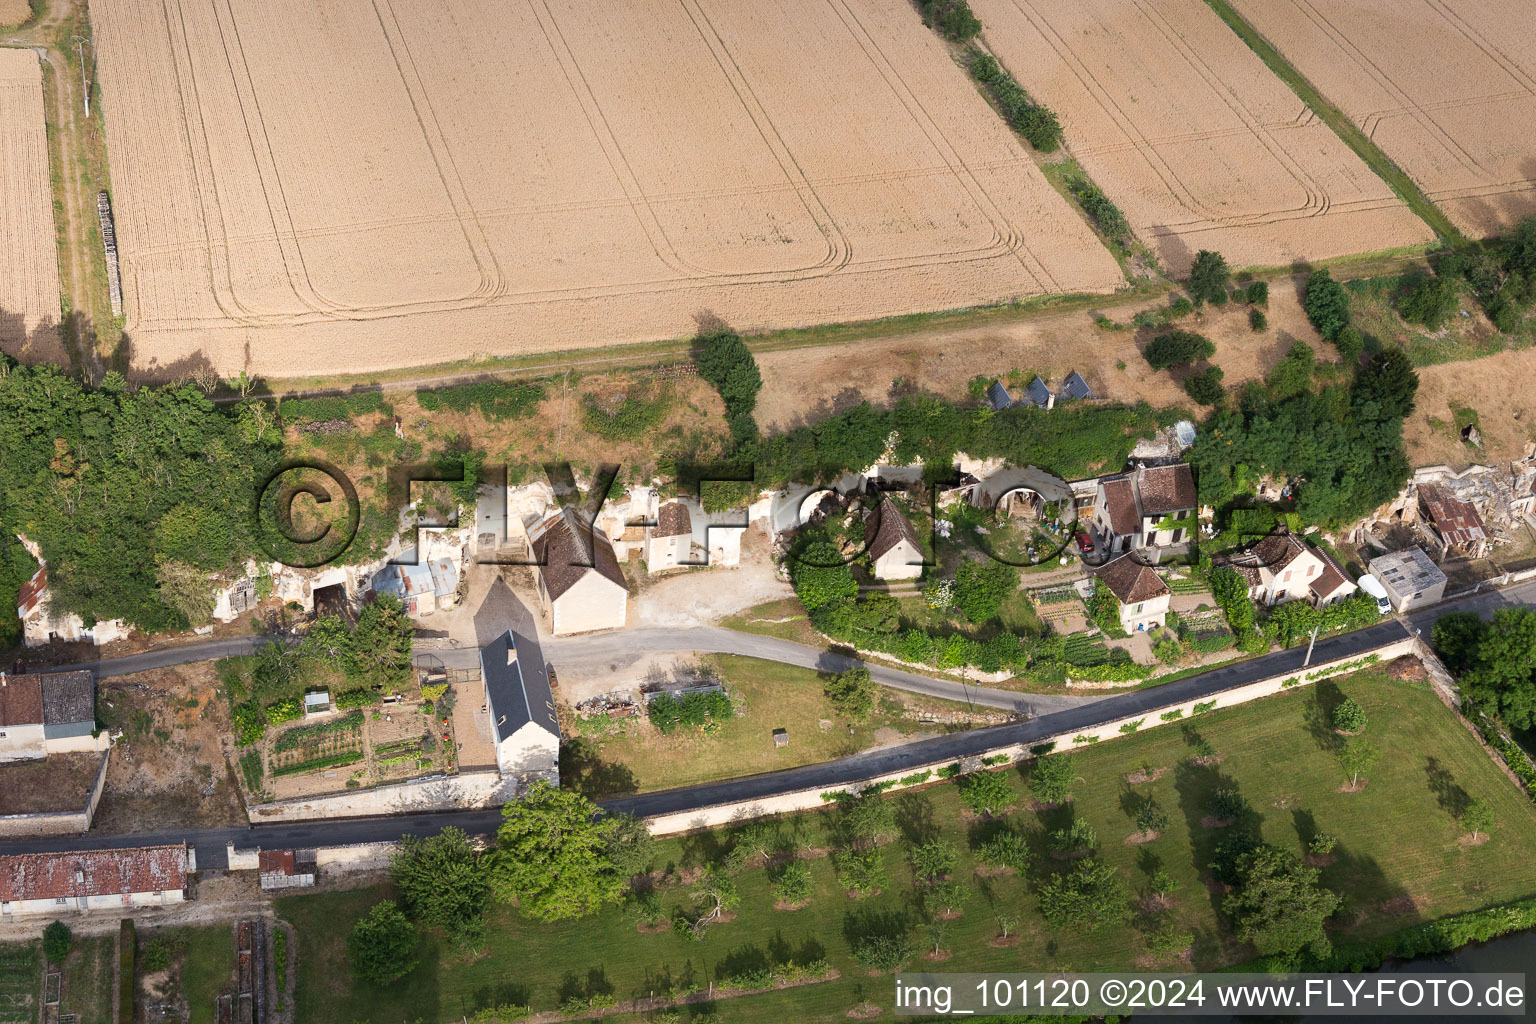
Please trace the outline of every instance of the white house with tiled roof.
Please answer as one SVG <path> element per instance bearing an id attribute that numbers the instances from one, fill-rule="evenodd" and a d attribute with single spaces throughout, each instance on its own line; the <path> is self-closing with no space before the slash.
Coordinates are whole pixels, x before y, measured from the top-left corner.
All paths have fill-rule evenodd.
<path id="1" fill-rule="evenodd" d="M 562 508 L 531 526 L 527 532 L 533 559 L 541 611 L 547 618 L 553 635 L 566 635 L 624 627 L 627 611 L 627 583 L 610 539 L 602 530 L 593 530 L 573 508 Z"/>
<path id="2" fill-rule="evenodd" d="M 195 862 L 186 844 L 164 846 L 55 853 L 40 853 L 0 856 L 0 919 L 30 916 L 168 906 L 186 901 L 189 871 L 195 870 Z"/>
<path id="3" fill-rule="evenodd" d="M 1335 558 L 1324 551 L 1307 545 L 1301 538 L 1284 529 L 1265 537 L 1246 551 L 1217 561 L 1217 565 L 1224 565 L 1237 571 L 1247 583 L 1250 597 L 1257 603 L 1268 606 L 1304 599 L 1320 607 L 1341 601 L 1359 589 Z"/>
<path id="4" fill-rule="evenodd" d="M 702 560 L 694 555 L 694 510 L 683 499 L 675 499 L 662 503 L 656 510 L 653 523 L 646 528 L 645 557 L 647 571 L 653 573 L 676 568 L 686 564 L 695 564 Z"/>
<path id="5" fill-rule="evenodd" d="M 924 558 L 916 533 L 910 522 L 892 499 L 886 497 L 877 508 L 866 515 L 865 524 L 869 555 L 875 577 L 884 580 L 901 580 L 917 578 L 922 575 Z"/>
<path id="6" fill-rule="evenodd" d="M 1098 585 L 1107 587 L 1119 603 L 1119 618 L 1122 626 L 1128 633 L 1164 625 L 1172 594 L 1170 589 L 1157 573 L 1135 554 L 1127 553 L 1113 559 L 1094 571 Z"/>

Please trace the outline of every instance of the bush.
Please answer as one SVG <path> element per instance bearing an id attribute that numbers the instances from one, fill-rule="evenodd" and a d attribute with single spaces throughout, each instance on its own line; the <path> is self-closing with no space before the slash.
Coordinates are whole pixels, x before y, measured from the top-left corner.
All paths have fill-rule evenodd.
<path id="1" fill-rule="evenodd" d="M 1002 829 L 981 843 L 976 854 L 980 862 L 989 866 L 1001 868 L 1010 868 L 1021 872 L 1026 869 L 1030 854 L 1028 844 L 1023 835 L 1011 829 Z"/>
<path id="2" fill-rule="evenodd" d="M 723 692 L 717 690 L 703 693 L 691 693 L 678 698 L 668 693 L 661 693 L 650 702 L 648 713 L 651 723 L 663 733 L 670 733 L 680 726 L 701 727 L 710 721 L 722 721 L 731 719 L 735 713 L 729 697 Z"/>
<path id="3" fill-rule="evenodd" d="M 1221 306 L 1227 301 L 1230 270 L 1224 258 L 1218 251 L 1200 250 L 1193 261 L 1189 282 L 1189 292 L 1196 303 L 1204 301 Z"/>
<path id="4" fill-rule="evenodd" d="M 168 969 L 171 963 L 172 953 L 170 946 L 164 939 L 158 938 L 146 944 L 142 952 L 142 969 L 147 973 L 155 973 Z"/>
<path id="5" fill-rule="evenodd" d="M 716 388 L 724 403 L 733 438 L 738 444 L 755 438 L 758 431 L 752 417 L 758 394 L 762 386 L 762 377 L 752 352 L 735 332 L 723 328 L 702 334 L 694 343 L 695 360 L 700 376 Z"/>
<path id="6" fill-rule="evenodd" d="M 879 685 L 872 680 L 868 668 L 857 668 L 834 674 L 827 678 L 824 688 L 824 694 L 837 712 L 854 721 L 863 721 L 873 711 L 879 691 Z"/>
<path id="7" fill-rule="evenodd" d="M 1326 269 L 1315 271 L 1308 279 L 1304 301 L 1304 307 L 1309 320 L 1325 340 L 1336 341 L 1341 331 L 1349 324 L 1348 296 L 1342 286 L 1331 278 L 1330 272 Z"/>
<path id="8" fill-rule="evenodd" d="M 418 390 L 416 397 L 421 409 L 430 412 L 445 409 L 463 413 L 476 408 L 487 420 L 498 421 L 524 418 L 533 414 L 538 404 L 546 395 L 543 385 L 535 382 L 484 380 L 439 388 Z"/>
<path id="9" fill-rule="evenodd" d="M 1269 286 L 1267 281 L 1252 281 L 1248 286 L 1246 292 L 1246 298 L 1249 303 L 1266 307 L 1269 295 Z"/>
<path id="10" fill-rule="evenodd" d="M 968 621 L 979 624 L 995 617 L 1003 601 L 1020 585 L 1018 568 L 990 559 L 964 561 L 957 569 L 955 575 L 955 604 Z"/>
<path id="11" fill-rule="evenodd" d="M 237 743 L 242 746 L 250 746 L 260 741 L 265 733 L 267 721 L 260 707 L 254 702 L 244 702 L 233 707 L 231 713 L 232 726 Z"/>
<path id="12" fill-rule="evenodd" d="M 1210 406 L 1218 404 L 1226 393 L 1222 383 L 1224 372 L 1219 366 L 1211 366 L 1206 369 L 1187 378 L 1184 383 L 1185 392 L 1199 404 Z"/>
<path id="13" fill-rule="evenodd" d="M 1074 178 L 1067 181 L 1068 190 L 1096 226 L 1113 244 L 1124 245 L 1131 235 L 1131 229 L 1121 210 L 1093 183 L 1083 178 Z"/>
<path id="14" fill-rule="evenodd" d="M 1144 354 L 1147 361 L 1152 368 L 1160 370 L 1174 366 L 1191 364 L 1214 355 L 1215 345 L 1209 339 L 1197 333 L 1180 330 L 1174 330 L 1159 336 L 1148 345 Z"/>
<path id="15" fill-rule="evenodd" d="M 73 937 L 71 929 L 62 922 L 56 920 L 48 925 L 43 931 L 43 948 L 46 959 L 55 964 L 63 964 L 72 949 Z"/>
<path id="16" fill-rule="evenodd" d="M 333 702 L 338 711 L 346 711 L 370 706 L 378 702 L 380 698 L 377 691 L 367 688 L 360 688 L 342 692 L 333 696 Z"/>
<path id="17" fill-rule="evenodd" d="M 1252 308 L 1249 313 L 1249 321 L 1251 330 L 1255 332 L 1262 332 L 1268 329 L 1267 317 L 1264 311 L 1258 308 Z"/>
<path id="18" fill-rule="evenodd" d="M 1212 793 L 1208 804 L 1210 812 L 1214 817 L 1224 820 L 1235 820 L 1242 817 L 1247 811 L 1248 807 L 1247 802 L 1235 788 L 1219 788 Z"/>
<path id="19" fill-rule="evenodd" d="M 982 24 L 970 9 L 966 0 L 920 0 L 920 10 L 925 23 L 935 28 L 948 39 L 955 42 L 967 42 L 981 32 Z"/>
<path id="20" fill-rule="evenodd" d="M 811 872 L 808 865 L 803 861 L 796 859 L 788 862 L 780 869 L 773 881 L 773 890 L 776 900 L 787 905 L 806 903 L 811 897 L 813 889 Z"/>
<path id="21" fill-rule="evenodd" d="M 1412 282 L 1407 292 L 1399 303 L 1398 310 L 1404 320 L 1422 325 L 1431 330 L 1438 330 L 1457 307 L 1458 303 L 1455 285 L 1453 281 L 1443 277 L 1431 275 L 1422 275 Z"/>
<path id="22" fill-rule="evenodd" d="M 348 937 L 347 948 L 353 974 L 361 980 L 376 986 L 386 985 L 414 969 L 416 963 L 417 931 L 393 901 L 385 900 L 375 905 L 366 916 L 357 921 Z"/>
<path id="23" fill-rule="evenodd" d="M 1336 729 L 1344 732 L 1355 733 L 1363 731 L 1367 724 L 1367 717 L 1359 704 L 1352 699 L 1347 698 L 1336 707 L 1333 713 L 1333 723 Z"/>
<path id="24" fill-rule="evenodd" d="M 868 970 L 886 973 L 900 970 L 917 950 L 905 936 L 893 935 L 872 935 L 862 939 L 855 948 L 855 960 Z"/>
<path id="25" fill-rule="evenodd" d="M 1049 108 L 1033 103 L 1015 110 L 1010 119 L 1013 126 L 1037 151 L 1051 153 L 1059 149 L 1062 138 L 1062 130 L 1058 117 Z"/>
<path id="26" fill-rule="evenodd" d="M 1000 75 L 1001 69 L 997 61 L 992 55 L 979 51 L 972 51 L 969 56 L 968 69 L 973 78 L 985 84 L 989 84 Z"/>
<path id="27" fill-rule="evenodd" d="M 1314 834 L 1308 842 L 1308 852 L 1314 855 L 1323 856 L 1331 853 L 1337 844 L 1337 837 L 1325 832 L 1319 832 Z"/>

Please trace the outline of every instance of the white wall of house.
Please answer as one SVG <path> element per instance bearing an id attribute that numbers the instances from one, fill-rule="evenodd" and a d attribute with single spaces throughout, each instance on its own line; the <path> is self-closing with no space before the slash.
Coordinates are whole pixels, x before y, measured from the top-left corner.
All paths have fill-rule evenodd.
<path id="1" fill-rule="evenodd" d="M 902 539 L 873 563 L 873 571 L 876 578 L 886 580 L 897 580 L 914 579 L 921 576 L 924 566 L 922 553 L 908 541 Z"/>
<path id="2" fill-rule="evenodd" d="M 28 760 L 46 757 L 47 751 L 42 723 L 0 727 L 0 761 Z"/>
<path id="3" fill-rule="evenodd" d="M 691 559 L 692 533 L 665 537 L 651 536 L 646 543 L 646 567 L 648 572 L 657 572 L 675 568 Z"/>
<path id="4" fill-rule="evenodd" d="M 553 782 L 558 780 L 559 739 L 537 724 L 529 722 L 497 745 L 498 768 L 504 776 L 515 777 L 530 775 L 548 778 Z"/>
<path id="5" fill-rule="evenodd" d="M 624 627 L 627 611 L 627 590 L 593 570 L 552 602 L 551 629 L 555 636 Z"/>
<path id="6" fill-rule="evenodd" d="M 1310 597 L 1310 584 L 1320 576 L 1324 569 L 1324 562 L 1309 551 L 1303 551 L 1277 574 L 1266 568 L 1261 568 L 1261 601 L 1270 606 Z"/>
<path id="7" fill-rule="evenodd" d="M 49 755 L 56 754 L 87 752 L 100 752 L 108 749 L 111 744 L 110 735 L 104 731 L 94 736 L 89 733 L 80 735 L 51 737 L 44 740 L 44 752 Z"/>
<path id="8" fill-rule="evenodd" d="M 0 902 L 0 918 L 21 917 L 39 915 L 56 915 L 69 912 L 81 913 L 96 910 L 115 910 L 169 906 L 185 902 L 184 890 L 170 890 L 159 893 L 108 894 L 85 897 L 69 897 L 54 899 L 38 899 Z"/>
<path id="9" fill-rule="evenodd" d="M 1128 632 L 1150 629 L 1164 625 L 1172 594 L 1163 594 L 1148 601 L 1135 603 L 1122 603 L 1119 608 L 1120 620 L 1123 628 Z"/>

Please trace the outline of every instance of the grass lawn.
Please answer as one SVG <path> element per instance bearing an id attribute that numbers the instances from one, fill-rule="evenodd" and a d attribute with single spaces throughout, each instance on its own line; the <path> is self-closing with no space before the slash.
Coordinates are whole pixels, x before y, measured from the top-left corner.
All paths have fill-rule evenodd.
<path id="1" fill-rule="evenodd" d="M 1102 856 L 1134 890 L 1144 885 L 1149 854 L 1179 883 L 1171 914 L 1194 937 L 1193 964 L 1202 969 L 1247 961 L 1251 952 L 1235 944 L 1206 884 L 1212 848 L 1222 830 L 1201 826 L 1212 790 L 1235 785 L 1254 809 L 1267 842 L 1300 852 L 1303 835 L 1317 828 L 1339 837 L 1334 863 L 1322 869 L 1322 882 L 1347 898 L 1333 928 L 1335 941 L 1377 937 L 1420 922 L 1536 892 L 1527 852 L 1536 841 L 1536 811 L 1422 682 L 1398 682 L 1377 669 L 1200 717 L 1191 723 L 1223 756 L 1219 764 L 1204 768 L 1189 764 L 1189 742 L 1177 727 L 1155 728 L 1080 752 L 1074 810 L 1097 830 Z M 645 936 L 616 908 L 584 921 L 536 925 L 499 906 L 490 914 L 487 953 L 468 961 L 428 935 L 416 970 L 385 990 L 353 985 L 346 972 L 344 941 L 351 924 L 385 893 L 383 889 L 282 898 L 277 913 L 297 927 L 301 949 L 298 1020 L 455 1019 L 491 1003 L 528 1002 L 537 1010 L 553 1008 L 570 995 L 609 994 L 622 1001 L 689 980 L 706 985 L 764 960 L 827 958 L 842 978 L 806 987 L 716 1002 L 722 1021 L 837 1020 L 863 999 L 891 1011 L 890 979 L 868 977 L 851 958 L 858 936 L 889 926 L 908 927 L 919 946 L 928 940 L 925 926 L 914 916 L 903 840 L 883 847 L 890 882 L 879 896 L 852 902 L 838 889 L 829 860 L 811 861 L 817 897 L 801 912 L 773 911 L 767 872 L 751 869 L 738 879 L 742 900 L 736 917 L 692 944 L 669 932 Z M 1030 834 L 1036 857 L 1030 879 L 976 877 L 969 847 L 990 825 L 963 815 L 954 786 L 942 785 L 892 796 L 899 828 L 907 838 L 941 834 L 962 849 L 956 876 L 971 891 L 965 912 L 942 940 L 953 955 L 942 970 L 1133 969 L 1144 947 L 1134 926 L 1053 932 L 1040 920 L 1031 880 L 1061 866 L 1045 852 L 1042 829 L 1060 827 L 1072 810 L 1035 813 L 1022 807 L 1023 783 L 1009 770 L 1022 801 L 1009 817 Z M 1363 793 L 1343 794 L 1332 728 L 1313 726 L 1320 700 L 1324 712 L 1345 695 L 1360 702 L 1370 719 L 1368 734 L 1384 753 Z M 1122 777 L 1144 764 L 1170 771 L 1133 791 L 1153 795 L 1173 819 L 1161 838 L 1141 847 L 1122 841 L 1135 829 L 1121 803 L 1131 788 Z M 1469 797 L 1488 802 L 1496 821 L 1493 841 L 1475 848 L 1458 845 L 1459 826 L 1448 808 Z M 658 866 L 702 864 L 718 846 L 718 836 L 700 835 L 658 842 Z M 1011 948 L 988 945 L 997 931 L 994 909 L 1018 913 L 1020 942 Z M 826 845 L 821 815 L 806 815 L 811 844 Z M 667 911 L 689 899 L 685 888 L 668 888 L 662 898 Z"/>
<path id="2" fill-rule="evenodd" d="M 1508 348 L 1523 348 L 1531 343 L 1528 330 L 1517 337 L 1502 334 L 1487 320 L 1466 282 L 1456 282 L 1460 307 L 1474 314 L 1466 319 L 1453 311 L 1439 330 L 1432 332 L 1419 325 L 1406 322 L 1396 311 L 1395 298 L 1410 277 L 1391 276 L 1348 281 L 1344 285 L 1349 295 L 1351 320 L 1369 345 L 1396 345 L 1406 352 L 1415 366 L 1425 366 L 1454 361 L 1482 358 Z M 1458 430 L 1474 420 L 1459 417 L 1454 429 Z M 1476 412 L 1467 410 L 1473 418 Z"/>
<path id="3" fill-rule="evenodd" d="M 116 965 L 116 933 L 98 936 L 76 935 L 71 953 L 65 965 L 61 1001 L 61 1013 L 75 1013 L 80 1024 L 112 1024 L 114 1013 L 114 972 Z"/>
<path id="4" fill-rule="evenodd" d="M 236 966 L 233 927 L 227 923 L 198 927 L 161 928 L 139 931 L 140 957 L 147 943 L 162 939 L 176 951 L 172 961 L 175 972 L 175 989 L 187 1003 L 191 1024 L 214 1024 L 216 1017 L 216 999 L 221 993 L 234 991 Z M 109 965 L 107 979 L 110 984 L 111 970 Z"/>
<path id="5" fill-rule="evenodd" d="M 582 773 L 575 787 L 595 797 L 619 792 L 656 790 L 793 767 L 844 757 L 921 729 L 928 732 L 946 727 L 920 724 L 900 716 L 908 707 L 944 711 L 964 711 L 963 704 L 883 690 L 871 718 L 849 730 L 847 721 L 835 713 L 823 694 L 824 678 L 813 670 L 745 657 L 714 655 L 702 660 L 719 675 L 737 706 L 738 716 L 714 725 L 712 733 L 682 728 L 669 735 L 661 733 L 644 720 L 626 720 L 621 732 L 586 736 L 581 761 L 566 766 Z M 775 748 L 772 733 L 780 727 L 789 731 L 789 745 Z M 562 778 L 575 782 L 572 771 L 563 769 Z M 820 721 L 829 720 L 831 727 L 823 731 Z"/>

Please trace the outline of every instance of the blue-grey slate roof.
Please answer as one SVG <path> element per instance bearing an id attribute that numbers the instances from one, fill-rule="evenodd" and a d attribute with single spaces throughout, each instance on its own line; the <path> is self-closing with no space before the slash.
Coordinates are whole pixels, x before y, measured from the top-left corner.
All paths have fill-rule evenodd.
<path id="1" fill-rule="evenodd" d="M 497 743 L 504 741 L 530 720 L 557 737 L 561 734 L 554 706 L 547 668 L 537 643 L 509 630 L 480 650 L 481 667 Z M 518 657 L 509 660 L 508 654 L 515 650 Z"/>
<path id="2" fill-rule="evenodd" d="M 1083 399 L 1094 397 L 1092 390 L 1082 376 L 1076 371 L 1072 371 L 1065 379 L 1060 397 Z"/>

